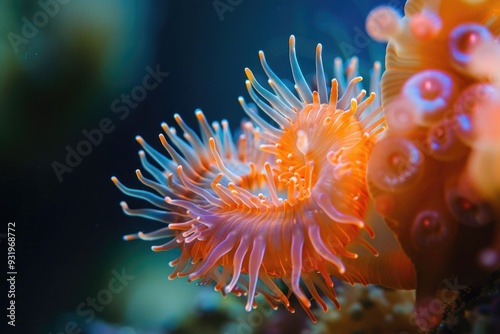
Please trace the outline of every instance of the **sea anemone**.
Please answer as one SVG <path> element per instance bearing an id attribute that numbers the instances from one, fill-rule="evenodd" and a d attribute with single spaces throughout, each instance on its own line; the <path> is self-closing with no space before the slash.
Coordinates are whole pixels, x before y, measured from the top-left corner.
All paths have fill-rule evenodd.
<path id="1" fill-rule="evenodd" d="M 184 133 L 182 139 L 175 128 L 163 123 L 164 133 L 158 136 L 169 157 L 164 156 L 140 137 L 136 138 L 144 150 L 138 153 L 143 167 L 154 179 L 146 178 L 140 170 L 136 171 L 138 180 L 153 191 L 130 189 L 113 176 L 112 180 L 123 193 L 149 202 L 158 209 L 130 209 L 124 201 L 120 204 L 127 215 L 143 217 L 165 223 L 165 227 L 150 233 L 140 233 L 124 236 L 126 240 L 138 239 L 149 240 L 172 238 L 168 242 L 152 248 L 155 252 L 179 248 L 182 254 L 169 264 L 175 268 L 170 278 L 187 275 L 190 281 L 199 279 L 201 284 L 215 283 L 215 289 L 224 293 L 247 294 L 247 311 L 256 306 L 254 296 L 261 293 L 275 309 L 278 301 L 293 312 L 288 297 L 281 289 L 284 285 L 294 294 L 314 322 L 314 316 L 310 310 L 310 295 L 327 311 L 327 305 L 321 295 L 328 297 L 338 307 L 331 274 L 350 282 L 370 283 L 364 273 L 370 270 L 365 261 L 357 267 L 357 254 L 346 248 L 352 245 L 360 245 L 375 255 L 379 254 L 364 238 L 361 232 L 373 237 L 373 229 L 363 220 L 369 199 L 365 176 L 368 159 L 377 137 L 383 130 L 383 119 L 377 95 L 360 89 L 361 77 L 357 76 L 357 59 L 352 59 L 344 70 L 342 61 L 336 59 L 334 71 L 337 78 L 327 82 L 321 56 L 321 44 L 316 48 L 316 73 L 312 92 L 302 73 L 296 57 L 295 38 L 291 36 L 289 42 L 290 62 L 297 95 L 293 93 L 268 66 L 263 52 L 258 52 L 262 66 L 269 79 L 270 92 L 260 84 L 249 69 L 244 70 L 249 80 L 245 83 L 250 97 L 265 115 L 259 115 L 253 104 L 247 104 L 241 96 L 239 101 L 250 120 L 242 122 L 240 136 L 234 142 L 227 121 L 215 122 L 210 126 L 201 111 L 195 111 L 201 134 L 189 128 L 178 114 L 173 117 Z M 380 65 L 375 63 L 371 87 L 379 87 Z M 373 272 L 374 281 L 392 275 Z M 148 154 L 158 165 L 147 161 Z"/>
<path id="2" fill-rule="evenodd" d="M 367 177 L 375 205 L 397 237 L 406 253 L 414 263 L 417 274 L 416 307 L 416 323 L 422 328 L 431 328 L 439 323 L 447 304 L 442 297 L 451 289 L 459 290 L 467 286 L 480 286 L 488 273 L 496 269 L 500 261 L 500 234 L 498 196 L 500 188 L 498 143 L 500 130 L 499 119 L 500 93 L 498 82 L 500 70 L 500 49 L 498 45 L 500 30 L 500 1 L 442 0 L 411 0 L 406 3 L 403 19 L 393 8 L 379 7 L 370 14 L 366 27 L 375 39 L 388 41 L 385 70 L 382 80 L 382 100 L 388 128 L 385 136 L 375 146 L 368 163 Z"/>

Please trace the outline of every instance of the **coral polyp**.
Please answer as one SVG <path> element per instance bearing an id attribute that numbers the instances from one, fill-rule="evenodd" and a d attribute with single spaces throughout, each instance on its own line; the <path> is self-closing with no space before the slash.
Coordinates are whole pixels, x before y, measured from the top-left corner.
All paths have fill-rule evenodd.
<path id="1" fill-rule="evenodd" d="M 377 95 L 360 89 L 356 58 L 350 61 L 344 78 L 342 62 L 336 60 L 336 71 L 342 76 L 327 82 L 321 57 L 321 44 L 316 49 L 316 90 L 312 92 L 300 69 L 295 50 L 295 39 L 292 35 L 289 42 L 290 63 L 297 93 L 293 93 L 268 66 L 263 52 L 259 53 L 262 66 L 269 79 L 270 91 L 261 85 L 250 70 L 246 69 L 248 94 L 264 115 L 240 98 L 240 103 L 250 120 L 242 123 L 240 136 L 234 142 L 227 121 L 215 122 L 210 126 L 200 110 L 196 114 L 201 131 L 200 135 L 186 125 L 178 114 L 174 118 L 184 133 L 183 140 L 172 126 L 162 124 L 165 134 L 160 134 L 160 140 L 166 151 L 166 157 L 138 136 L 137 140 L 143 148 L 139 153 L 143 167 L 154 179 L 146 178 L 138 169 L 137 177 L 151 192 L 127 188 L 113 177 L 113 181 L 124 194 L 142 199 L 157 207 L 153 209 L 130 209 L 124 201 L 121 205 L 126 214 L 156 220 L 167 225 L 157 231 L 126 236 L 126 240 L 137 239 L 152 240 L 170 238 L 166 243 L 152 248 L 157 251 L 179 248 L 182 255 L 170 264 L 175 268 L 170 277 L 187 276 L 190 281 L 199 280 L 201 284 L 215 283 L 215 288 L 223 293 L 248 294 L 247 311 L 255 306 L 254 296 L 261 293 L 274 308 L 280 302 L 292 312 L 288 296 L 280 290 L 283 283 L 298 299 L 311 318 L 315 319 L 311 311 L 311 296 L 326 311 L 327 305 L 322 296 L 326 296 L 338 306 L 331 275 L 352 282 L 367 282 L 363 272 L 368 269 L 356 266 L 357 254 L 346 248 L 356 244 L 369 250 L 374 256 L 379 254 L 364 237 L 375 236 L 369 224 L 363 221 L 369 199 L 366 178 L 367 161 L 378 134 L 383 131 L 383 119 Z M 375 64 L 372 86 L 378 87 L 380 64 Z M 150 156 L 156 163 L 151 163 L 146 156 Z"/>
<path id="2" fill-rule="evenodd" d="M 406 3 L 403 19 L 393 14 L 394 9 L 383 7 L 376 9 L 367 22 L 367 28 L 377 25 L 372 21 L 386 11 L 389 22 L 374 32 L 372 37 L 388 41 L 385 70 L 382 80 L 382 102 L 388 125 L 386 136 L 376 144 L 368 164 L 368 180 L 375 205 L 397 237 L 403 248 L 414 264 L 417 274 L 416 307 L 416 323 L 422 328 L 432 328 L 439 323 L 445 308 L 440 297 L 447 288 L 446 283 L 454 280 L 471 287 L 480 286 L 489 273 L 497 269 L 500 261 L 499 189 L 499 137 L 500 94 L 498 76 L 500 65 L 498 41 L 500 32 L 500 1 L 411 0 Z M 437 300 L 442 307 L 432 309 Z"/>

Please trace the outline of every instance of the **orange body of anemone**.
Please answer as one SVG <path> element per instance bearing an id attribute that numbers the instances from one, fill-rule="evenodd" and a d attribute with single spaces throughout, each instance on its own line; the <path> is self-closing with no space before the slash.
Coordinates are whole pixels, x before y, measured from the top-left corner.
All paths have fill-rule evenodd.
<path id="1" fill-rule="evenodd" d="M 348 85 L 340 62 L 336 60 L 336 72 L 342 77 L 328 85 L 325 78 L 319 44 L 316 56 L 316 91 L 311 92 L 300 70 L 295 53 L 295 41 L 293 35 L 290 39 L 290 59 L 298 96 L 290 91 L 268 66 L 261 51 L 260 57 L 272 91 L 268 91 L 257 82 L 250 70 L 246 70 L 248 91 L 255 103 L 267 116 L 269 121 L 257 113 L 257 109 L 240 98 L 240 103 L 251 120 L 242 124 L 242 132 L 235 144 L 226 121 L 209 125 L 200 110 L 196 114 L 201 130 L 201 137 L 187 126 L 177 114 L 174 118 L 184 133 L 184 140 L 178 136 L 175 129 L 163 124 L 166 137 L 160 133 L 160 139 L 170 158 L 164 156 L 138 137 L 139 142 L 160 168 L 148 161 L 144 152 L 139 152 L 143 167 L 156 180 L 146 179 L 138 169 L 137 174 L 140 181 L 155 192 L 127 188 L 113 177 L 113 181 L 125 194 L 145 200 L 159 208 L 132 210 L 122 201 L 124 213 L 160 221 L 168 225 L 157 231 L 126 236 L 127 240 L 138 238 L 149 240 L 172 237 L 167 243 L 152 248 L 157 251 L 179 248 L 182 254 L 170 264 L 176 268 L 170 277 L 187 276 L 204 284 L 215 282 L 215 290 L 248 295 L 247 310 L 253 308 L 255 294 L 262 294 L 274 308 L 279 301 L 292 311 L 288 298 L 280 289 L 280 280 L 295 295 L 312 319 L 310 297 L 316 300 L 326 312 L 327 305 L 320 295 L 326 296 L 338 306 L 331 277 L 332 273 L 351 282 L 367 282 L 353 260 L 347 264 L 346 259 L 355 259 L 357 255 L 345 249 L 350 245 L 362 245 L 377 256 L 377 251 L 359 234 L 363 229 L 373 238 L 373 231 L 363 220 L 367 206 L 368 196 L 365 175 L 368 158 L 383 122 L 375 93 L 368 95 L 358 87 L 361 78 L 356 76 L 356 59 L 352 60 L 346 72 Z M 380 73 L 377 63 L 374 75 L 375 87 Z"/>

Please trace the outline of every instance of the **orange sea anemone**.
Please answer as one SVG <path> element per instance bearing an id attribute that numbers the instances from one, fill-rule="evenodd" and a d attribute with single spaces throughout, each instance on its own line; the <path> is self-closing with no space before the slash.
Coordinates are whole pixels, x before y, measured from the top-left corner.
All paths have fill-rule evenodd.
<path id="1" fill-rule="evenodd" d="M 371 13 L 367 22 L 368 31 L 379 40 L 388 40 L 385 72 L 382 79 L 382 101 L 388 127 L 385 137 L 376 144 L 368 164 L 368 180 L 375 205 L 397 236 L 403 248 L 414 263 L 417 274 L 416 309 L 417 313 L 416 322 L 421 328 L 430 328 L 439 324 L 452 290 L 481 286 L 482 280 L 500 264 L 500 240 L 499 207 L 500 179 L 499 175 L 500 91 L 499 87 L 500 51 L 498 44 L 500 32 L 500 1 L 468 0 L 409 0 L 402 19 L 393 8 L 379 7 Z"/>
<path id="2" fill-rule="evenodd" d="M 312 319 L 310 297 L 316 300 L 326 312 L 327 306 L 317 288 L 338 306 L 330 274 L 351 282 L 367 282 L 364 272 L 368 271 L 366 261 L 361 268 L 356 266 L 356 254 L 345 248 L 351 245 L 361 245 L 377 256 L 377 251 L 359 234 L 364 231 L 373 238 L 373 231 L 363 219 L 368 204 L 368 193 L 365 176 L 368 157 L 384 122 L 377 95 L 360 89 L 361 77 L 357 76 L 357 60 L 352 58 L 344 72 L 342 61 L 336 59 L 334 71 L 337 78 L 328 83 L 325 77 L 321 55 L 321 44 L 316 49 L 315 91 L 311 91 L 298 64 L 295 49 L 295 38 L 291 35 L 289 43 L 291 69 L 297 94 L 293 93 L 268 66 L 263 51 L 259 53 L 262 66 L 269 79 L 270 91 L 261 86 L 249 69 L 245 70 L 248 80 L 246 84 L 250 97 L 266 115 L 259 115 L 255 107 L 240 97 L 239 101 L 251 121 L 242 122 L 240 137 L 234 143 L 227 121 L 215 122 L 210 126 L 201 111 L 195 112 L 201 131 L 201 137 L 186 125 L 178 114 L 173 117 L 184 133 L 184 139 L 177 135 L 175 128 L 162 123 L 165 134 L 159 134 L 160 140 L 170 157 L 166 157 L 145 142 L 141 137 L 136 137 L 143 150 L 139 154 L 143 167 L 155 180 L 146 178 L 140 170 L 136 170 L 137 178 L 154 192 L 127 188 L 114 177 L 113 181 L 124 194 L 148 201 L 158 209 L 130 209 L 125 202 L 120 203 L 126 214 L 156 220 L 168 225 L 156 231 L 125 236 L 126 240 L 137 239 L 149 240 L 173 238 L 162 245 L 152 247 L 156 251 L 180 248 L 181 256 L 169 264 L 175 268 L 170 278 L 187 275 L 190 281 L 199 279 L 201 284 L 215 283 L 215 290 L 248 295 L 247 310 L 255 306 L 254 296 L 260 292 L 274 308 L 279 301 L 292 311 L 288 298 L 279 287 L 283 282 L 297 298 Z M 381 66 L 375 63 L 371 87 L 378 87 Z M 146 153 L 156 161 L 156 165 L 149 162 Z M 381 275 L 374 272 L 377 281 Z"/>

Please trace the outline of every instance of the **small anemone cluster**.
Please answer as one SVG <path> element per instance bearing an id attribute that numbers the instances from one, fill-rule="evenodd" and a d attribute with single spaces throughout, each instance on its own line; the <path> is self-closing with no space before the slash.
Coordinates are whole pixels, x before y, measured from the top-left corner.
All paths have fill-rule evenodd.
<path id="1" fill-rule="evenodd" d="M 382 79 L 382 101 L 388 127 L 385 137 L 375 145 L 367 170 L 370 190 L 376 208 L 396 235 L 403 248 L 414 264 L 417 277 L 416 308 L 417 322 L 421 328 L 430 328 L 439 323 L 445 308 L 440 298 L 451 286 L 480 285 L 488 273 L 497 269 L 500 261 L 500 233 L 498 205 L 500 190 L 500 1 L 442 0 L 411 0 L 406 3 L 404 17 L 391 7 L 378 7 L 371 12 L 367 20 L 367 30 L 374 39 L 388 42 L 385 72 Z"/>

